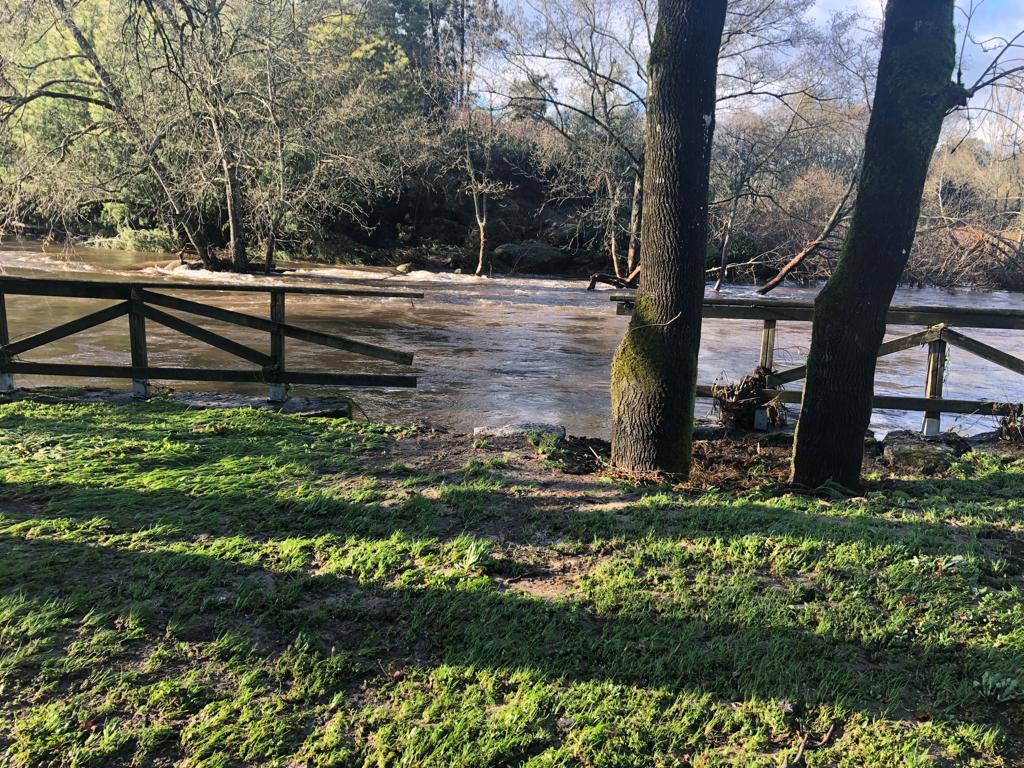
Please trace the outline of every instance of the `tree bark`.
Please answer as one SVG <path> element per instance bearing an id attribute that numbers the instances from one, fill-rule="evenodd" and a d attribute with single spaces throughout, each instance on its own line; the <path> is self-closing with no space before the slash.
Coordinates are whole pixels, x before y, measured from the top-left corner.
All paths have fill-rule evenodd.
<path id="1" fill-rule="evenodd" d="M 650 56 L 643 200 L 642 239 L 645 254 L 641 261 L 640 284 L 630 325 L 613 359 L 611 373 L 613 465 L 631 471 L 658 471 L 682 477 L 689 476 L 708 231 L 707 213 L 710 161 L 715 115 L 717 65 L 727 0 L 659 0 L 657 25 Z"/>
<path id="2" fill-rule="evenodd" d="M 224 172 L 229 230 L 229 251 L 230 259 L 234 269 L 239 272 L 245 272 L 248 268 L 247 241 L 244 227 L 243 196 L 235 165 L 229 158 L 225 158 L 222 164 Z"/>
<path id="3" fill-rule="evenodd" d="M 480 249 L 477 253 L 476 262 L 476 276 L 480 276 L 483 272 L 484 259 L 487 253 L 487 221 L 486 217 L 482 218 L 477 217 L 476 222 L 476 227 L 479 231 L 480 243 Z M 486 209 L 487 201 L 485 197 L 482 204 Z"/>
<path id="4" fill-rule="evenodd" d="M 912 247 L 928 167 L 939 137 L 944 116 L 952 105 L 966 102 L 967 92 L 950 81 L 955 61 L 954 0 L 888 0 L 875 98 L 866 138 L 863 165 L 851 225 L 834 274 L 817 298 L 802 409 L 797 430 L 791 481 L 811 488 L 832 481 L 852 489 L 859 486 L 864 436 L 870 420 L 877 353 L 884 336 L 886 314 Z"/>

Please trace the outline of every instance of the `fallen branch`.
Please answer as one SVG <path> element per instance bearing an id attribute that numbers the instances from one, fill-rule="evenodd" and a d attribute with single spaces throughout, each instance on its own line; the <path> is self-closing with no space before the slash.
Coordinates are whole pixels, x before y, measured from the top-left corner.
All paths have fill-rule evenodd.
<path id="1" fill-rule="evenodd" d="M 756 292 L 764 296 L 783 282 L 787 275 L 826 242 L 840 223 L 847 218 L 851 209 L 847 207 L 860 175 L 859 165 L 853 174 L 847 187 L 841 199 L 834 209 L 818 237 L 806 244 L 804 248 L 785 265 L 780 270 L 777 275 L 770 280 Z"/>
<path id="2" fill-rule="evenodd" d="M 594 290 L 598 282 L 620 288 L 637 288 L 640 271 L 639 265 L 630 274 L 625 277 L 621 277 L 604 273 L 596 273 L 591 275 L 589 284 L 587 290 Z"/>

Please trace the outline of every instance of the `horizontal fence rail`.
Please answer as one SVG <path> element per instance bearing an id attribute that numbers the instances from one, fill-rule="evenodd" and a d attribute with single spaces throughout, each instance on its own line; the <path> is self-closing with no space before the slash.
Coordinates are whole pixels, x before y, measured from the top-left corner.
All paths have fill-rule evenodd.
<path id="1" fill-rule="evenodd" d="M 289 384 L 411 388 L 418 383 L 413 375 L 290 370 L 286 366 L 285 339 L 292 339 L 409 367 L 414 354 L 286 323 L 285 299 L 287 294 L 349 297 L 423 298 L 421 293 L 386 290 L 226 284 L 215 283 L 195 284 L 144 282 L 116 282 L 0 277 L 0 393 L 14 390 L 14 374 L 132 379 L 134 397 L 148 398 L 150 380 L 268 383 L 271 402 L 284 402 Z M 124 316 L 128 316 L 131 365 L 118 365 L 33 362 L 20 359 L 20 355 Z M 40 296 L 112 300 L 121 302 L 24 338 L 11 341 L 6 309 L 6 295 Z M 163 326 L 258 366 L 254 369 L 220 369 L 150 366 L 148 360 L 146 321 Z M 167 294 L 179 291 L 225 291 L 269 294 L 271 315 L 267 319 Z M 164 310 L 169 310 L 269 333 L 269 355 Z"/>
<path id="2" fill-rule="evenodd" d="M 1006 416 L 1021 412 L 1021 405 L 1014 403 L 943 398 L 947 347 L 954 346 L 1024 377 L 1024 360 L 954 330 L 951 326 L 966 328 L 1024 330 L 1024 311 L 981 308 L 892 306 L 887 315 L 887 325 L 924 325 L 928 327 L 923 330 L 884 342 L 879 351 L 879 358 L 927 344 L 928 350 L 928 365 L 924 397 L 874 395 L 874 409 L 885 409 L 924 412 L 923 432 L 927 435 L 937 434 L 941 429 L 941 413 L 999 415 Z M 774 358 L 778 322 L 812 322 L 814 306 L 812 302 L 736 299 L 705 299 L 702 313 L 704 318 L 746 320 L 761 320 L 763 324 L 759 368 L 766 372 L 767 387 L 761 390 L 760 397 L 764 404 L 775 400 L 795 405 L 801 402 L 801 391 L 779 389 L 784 385 L 806 378 L 806 365 L 776 371 Z M 615 291 L 609 298 L 616 303 L 618 314 L 632 314 L 636 291 Z M 699 397 L 714 397 L 715 387 L 701 384 L 697 389 Z"/>

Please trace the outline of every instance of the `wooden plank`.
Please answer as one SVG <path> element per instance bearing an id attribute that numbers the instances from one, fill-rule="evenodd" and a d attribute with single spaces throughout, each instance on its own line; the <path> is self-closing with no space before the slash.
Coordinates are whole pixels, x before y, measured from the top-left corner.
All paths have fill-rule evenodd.
<path id="1" fill-rule="evenodd" d="M 285 364 L 285 337 L 282 329 L 286 322 L 286 316 L 285 293 L 278 291 L 271 294 L 271 300 L 270 317 L 272 325 L 271 330 L 271 353 L 272 363 L 278 371 L 283 371 Z"/>
<path id="2" fill-rule="evenodd" d="M 969 352 L 988 361 L 1024 376 L 1024 360 L 1009 354 L 989 345 L 966 336 L 948 328 L 943 331 L 942 338 L 950 344 Z"/>
<path id="3" fill-rule="evenodd" d="M 766 371 L 771 371 L 774 367 L 774 353 L 776 340 L 777 324 L 777 320 L 764 320 L 761 341 L 761 346 L 759 360 L 759 366 Z"/>
<path id="4" fill-rule="evenodd" d="M 880 347 L 878 355 L 879 358 L 935 341 L 939 338 L 942 331 L 942 325 L 931 328 L 884 342 Z M 776 386 L 794 382 L 806 377 L 806 365 L 797 367 L 776 373 L 769 377 L 769 385 Z"/>
<path id="5" fill-rule="evenodd" d="M 2 366 L 10 361 L 10 354 L 3 350 L 9 343 L 10 339 L 5 297 L 3 293 L 0 293 L 0 366 Z M 13 374 L 0 370 L 0 392 L 13 392 L 16 387 Z"/>
<path id="6" fill-rule="evenodd" d="M 167 327 L 248 361 L 264 366 L 271 366 L 271 357 L 263 353 L 182 319 L 143 304 L 142 312 L 145 317 Z"/>
<path id="7" fill-rule="evenodd" d="M 286 297 L 284 291 L 276 291 L 271 293 L 270 318 L 272 323 L 271 336 L 271 365 L 274 371 L 279 374 L 285 370 L 285 337 L 281 329 L 286 321 Z M 277 383 L 270 386 L 269 398 L 270 402 L 285 402 L 287 398 L 287 387 L 283 384 Z"/>
<path id="8" fill-rule="evenodd" d="M 221 291 L 259 293 L 268 293 L 280 290 L 294 294 L 354 297 L 423 298 L 423 293 L 416 292 L 375 289 L 324 288 L 306 286 L 250 285 L 228 283 L 116 282 L 85 280 L 70 280 L 43 278 L 0 277 L 0 292 L 19 295 L 40 295 L 85 298 L 128 298 L 132 289 L 186 291 Z"/>
<path id="9" fill-rule="evenodd" d="M 928 363 L 925 393 L 926 398 L 937 401 L 942 399 L 945 371 L 947 343 L 941 339 L 929 341 L 928 348 Z M 941 427 L 941 410 L 930 410 L 925 412 L 922 431 L 925 436 L 935 436 L 939 434 Z"/>
<path id="10" fill-rule="evenodd" d="M 145 320 L 143 313 L 144 306 L 141 301 L 138 290 L 132 290 L 128 304 L 130 352 L 133 375 L 133 397 L 140 399 L 146 399 L 150 396 L 149 380 L 141 371 L 148 367 L 148 353 Z"/>
<path id="11" fill-rule="evenodd" d="M 1008 415 L 1014 404 L 991 401 L 978 401 L 955 399 L 945 399 L 933 400 L 928 398 L 890 395 L 875 395 L 873 399 L 873 409 L 898 410 L 916 412 L 924 412 L 938 408 L 944 413 L 952 413 L 968 415 Z M 761 392 L 766 401 L 778 398 L 781 402 L 789 404 L 799 404 L 802 399 L 802 392 L 798 390 L 774 390 L 768 389 Z M 696 390 L 699 398 L 713 398 L 713 387 L 709 385 L 699 385 Z"/>
<path id="12" fill-rule="evenodd" d="M 14 342 L 5 344 L 3 352 L 9 356 L 17 355 L 113 320 L 127 314 L 129 310 L 129 302 L 122 302 L 68 322 L 54 328 Z"/>
<path id="13" fill-rule="evenodd" d="M 21 373 L 37 375 L 129 379 L 138 374 L 153 380 L 205 381 L 267 383 L 279 380 L 295 384 L 371 387 L 415 388 L 417 377 L 408 375 L 329 373 L 287 371 L 279 377 L 261 370 L 210 369 L 166 367 L 150 367 L 139 369 L 127 366 L 25 362 L 16 361 L 0 367 L 12 373 Z"/>
<path id="14" fill-rule="evenodd" d="M 6 302 L 4 294 L 0 292 L 0 347 L 7 346 L 10 342 L 9 328 L 6 307 Z"/>
<path id="15" fill-rule="evenodd" d="M 1024 330 L 1024 310 L 1012 310 L 980 308 L 894 305 L 888 310 L 887 325 L 926 325 L 931 326 L 944 323 L 962 327 L 1008 329 Z M 719 299 L 709 298 L 704 301 L 703 316 L 707 318 L 747 320 L 763 320 L 774 319 L 778 321 L 807 322 L 813 320 L 813 302 L 797 301 L 741 299 Z M 635 291 L 615 291 L 610 294 L 610 301 L 628 305 L 635 301 Z"/>
<path id="16" fill-rule="evenodd" d="M 269 333 L 273 331 L 273 323 L 266 319 L 210 305 L 203 304 L 189 300 L 143 290 L 142 297 L 145 303 L 158 305 L 163 307 L 193 314 L 228 323 L 251 328 Z"/>
<path id="17" fill-rule="evenodd" d="M 291 338 L 375 358 L 408 365 L 412 364 L 413 354 L 353 340 L 342 337 L 284 324 L 279 326 L 284 335 Z M 268 320 L 254 316 L 144 290 L 142 296 L 147 303 L 155 304 L 221 321 L 244 326 L 271 333 L 275 332 L 275 324 Z"/>
<path id="18" fill-rule="evenodd" d="M 130 298 L 131 288 L 130 284 L 95 281 L 8 277 L 0 277 L 0 291 L 13 295 L 48 296 L 74 298 L 117 299 L 126 300 Z"/>
<path id="19" fill-rule="evenodd" d="M 413 354 L 350 339 L 332 334 L 327 334 L 286 324 L 281 326 L 284 335 L 291 338 L 364 356 L 407 365 L 411 365 L 413 361 Z"/>

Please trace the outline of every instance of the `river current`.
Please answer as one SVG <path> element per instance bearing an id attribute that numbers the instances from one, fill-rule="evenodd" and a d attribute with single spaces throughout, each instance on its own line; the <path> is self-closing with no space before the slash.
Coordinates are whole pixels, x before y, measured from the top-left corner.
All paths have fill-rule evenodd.
<path id="1" fill-rule="evenodd" d="M 429 421 L 456 430 L 521 421 L 563 424 L 573 435 L 609 436 L 609 367 L 612 353 L 626 327 L 627 318 L 616 315 L 607 290 L 585 291 L 585 280 L 520 277 L 482 277 L 424 272 L 396 275 L 385 269 L 304 265 L 284 278 L 269 278 L 276 284 L 333 287 L 381 287 L 422 292 L 424 299 L 364 298 L 288 295 L 287 322 L 415 352 L 416 390 L 357 390 L 349 392 L 371 419 L 394 422 Z M 0 273 L 15 276 L 128 281 L 264 283 L 268 278 L 204 273 L 158 263 L 159 255 L 81 248 L 71 250 L 0 244 Z M 702 383 L 733 381 L 750 372 L 757 363 L 761 329 L 759 321 L 705 320 L 700 359 Z M 1024 378 L 951 347 L 945 389 L 946 397 L 1021 402 L 1024 398 Z M 122 318 L 23 355 L 32 361 L 129 364 L 127 320 Z M 12 340 L 20 338 L 103 307 L 99 300 L 8 296 L 7 305 Z M 148 325 L 151 366 L 249 367 L 247 363 L 152 323 Z M 408 372 L 402 367 L 288 340 L 287 366 L 294 370 Z M 978 291 L 949 292 L 932 289 L 900 289 L 894 304 L 1024 309 L 1024 294 Z M 880 359 L 876 379 L 876 393 L 924 395 L 926 350 L 922 347 Z M 800 365 L 806 355 L 810 330 L 808 323 L 779 323 L 776 366 Z M 203 292 L 186 298 L 265 317 L 270 313 L 267 293 Z M 967 329 L 969 335 L 1024 358 L 1024 333 Z M 920 427 L 921 414 L 878 410 L 871 425 L 878 431 Z M 943 416 L 943 427 L 969 433 L 993 429 L 993 416 Z M 265 333 L 202 321 L 231 338 L 264 350 L 269 346 Z M 85 384 L 129 388 L 130 382 L 18 376 L 17 385 Z M 266 389 L 258 385 L 158 382 L 179 389 L 259 393 Z M 812 299 L 817 289 L 784 286 L 771 295 L 773 299 Z M 732 286 L 721 292 L 724 297 L 754 297 L 750 286 Z M 296 394 L 334 393 L 324 388 L 296 387 Z M 711 402 L 699 401 L 698 416 L 713 416 Z M 890 337 L 920 329 L 890 327 Z"/>

